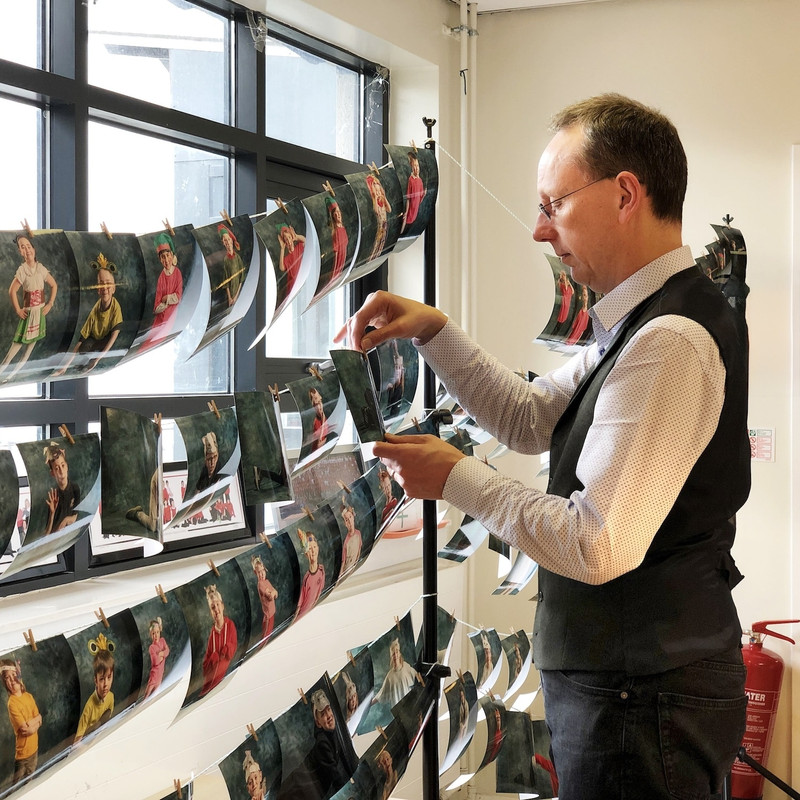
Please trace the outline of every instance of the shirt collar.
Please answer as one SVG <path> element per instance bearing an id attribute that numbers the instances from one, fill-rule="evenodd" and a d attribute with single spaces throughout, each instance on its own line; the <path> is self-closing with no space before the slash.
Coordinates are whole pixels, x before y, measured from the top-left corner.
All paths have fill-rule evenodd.
<path id="1" fill-rule="evenodd" d="M 667 280 L 675 274 L 693 265 L 695 261 L 687 244 L 661 256 L 638 270 L 593 305 L 589 312 L 593 322 L 593 329 L 601 354 L 605 350 L 619 326 L 631 311 L 644 300 L 662 287 Z"/>

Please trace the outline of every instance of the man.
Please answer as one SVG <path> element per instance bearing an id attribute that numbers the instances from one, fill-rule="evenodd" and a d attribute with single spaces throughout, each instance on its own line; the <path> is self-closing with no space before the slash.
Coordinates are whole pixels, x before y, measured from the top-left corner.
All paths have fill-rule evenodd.
<path id="1" fill-rule="evenodd" d="M 682 796 L 707 797 L 718 792 L 742 738 L 746 702 L 740 649 L 741 629 L 729 590 L 742 578 L 731 558 L 735 513 L 746 500 L 750 485 L 747 431 L 747 336 L 744 322 L 694 266 L 689 248 L 681 247 L 681 218 L 687 171 L 684 151 L 674 126 L 658 112 L 618 95 L 604 95 L 569 107 L 554 118 L 554 134 L 539 163 L 538 189 L 541 200 L 534 238 L 550 244 L 578 282 L 605 296 L 591 310 L 595 342 L 557 370 L 526 384 L 496 362 L 436 310 L 382 293 L 373 295 L 347 325 L 354 346 L 366 350 L 391 337 L 415 337 L 426 360 L 469 413 L 508 446 L 525 453 L 551 452 L 548 493 L 524 487 L 430 436 L 388 437 L 373 448 L 411 497 L 444 498 L 540 563 L 533 659 L 541 674 L 561 799 Z M 379 329 L 365 336 L 367 324 Z"/>
<path id="2" fill-rule="evenodd" d="M 326 692 L 319 688 L 312 694 L 310 699 L 314 721 L 314 744 L 303 763 L 291 773 L 278 792 L 278 800 L 322 800 L 331 796 L 349 781 L 359 763 L 352 748 L 344 746 L 345 739 L 337 730 L 337 720 Z M 346 738 L 349 742 L 349 734 L 345 734 Z"/>
<path id="3" fill-rule="evenodd" d="M 246 750 L 243 762 L 243 767 L 248 796 L 252 800 L 262 800 L 266 797 L 267 789 L 266 779 L 263 776 L 261 768 L 258 762 L 254 759 L 250 750 Z"/>
<path id="4" fill-rule="evenodd" d="M 57 485 L 49 490 L 46 500 L 49 512 L 45 535 L 61 530 L 75 522 L 78 516 L 76 508 L 81 499 L 79 486 L 69 480 L 69 468 L 67 463 L 65 450 L 56 443 L 52 441 L 44 450 L 44 457 L 51 474 Z"/>

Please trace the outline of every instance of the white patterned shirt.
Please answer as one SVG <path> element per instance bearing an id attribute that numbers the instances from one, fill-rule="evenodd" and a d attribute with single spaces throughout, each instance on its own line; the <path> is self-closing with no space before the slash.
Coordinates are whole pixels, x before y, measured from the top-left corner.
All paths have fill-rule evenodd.
<path id="1" fill-rule="evenodd" d="M 491 531 L 553 572 L 589 584 L 603 584 L 637 567 L 677 497 L 691 469 L 716 430 L 724 399 L 725 368 L 714 339 L 700 324 L 678 315 L 662 315 L 644 325 L 625 346 L 599 392 L 594 415 L 575 472 L 584 488 L 567 498 L 545 493 L 502 475 L 475 457 L 463 458 L 452 470 L 443 489 L 443 499 L 480 521 Z M 549 450 L 552 431 L 581 379 L 603 353 L 631 310 L 663 285 L 670 276 L 694 264 L 689 246 L 671 251 L 642 268 L 596 303 L 591 312 L 596 340 L 561 367 L 528 383 L 487 353 L 450 321 L 419 352 L 467 411 L 500 442 L 521 453 L 536 454 Z"/>

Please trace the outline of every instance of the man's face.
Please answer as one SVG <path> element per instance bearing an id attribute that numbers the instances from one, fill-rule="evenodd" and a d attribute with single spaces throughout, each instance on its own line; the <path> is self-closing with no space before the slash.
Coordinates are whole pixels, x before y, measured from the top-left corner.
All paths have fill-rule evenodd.
<path id="1" fill-rule="evenodd" d="M 610 260 L 618 250 L 617 239 L 611 235 L 616 229 L 619 208 L 616 198 L 615 183 L 610 180 L 588 185 L 593 180 L 578 163 L 577 158 L 583 146 L 583 132 L 578 126 L 558 131 L 546 148 L 539 162 L 538 191 L 542 203 L 546 205 L 551 201 L 572 192 L 576 192 L 549 207 L 551 219 L 540 211 L 533 236 L 536 241 L 550 243 L 557 256 L 571 269 L 572 277 L 576 282 L 587 285 L 596 291 L 607 292 L 616 285 L 609 269 Z"/>
<path id="2" fill-rule="evenodd" d="M 248 793 L 253 800 L 263 797 L 261 791 L 263 779 L 261 769 L 256 767 L 254 768 L 248 773 L 246 781 Z"/>
<path id="3" fill-rule="evenodd" d="M 68 481 L 68 466 L 64 456 L 60 455 L 50 462 L 50 470 L 51 474 L 55 480 L 58 487 L 62 490 L 66 488 Z"/>
<path id="4" fill-rule="evenodd" d="M 332 731 L 335 729 L 336 723 L 334 714 L 330 705 L 328 705 L 321 711 L 314 711 L 314 717 L 316 725 L 323 730 L 328 731 Z"/>
<path id="5" fill-rule="evenodd" d="M 94 677 L 95 686 L 98 697 L 103 700 L 111 689 L 113 678 L 113 669 L 104 669 L 96 673 Z"/>

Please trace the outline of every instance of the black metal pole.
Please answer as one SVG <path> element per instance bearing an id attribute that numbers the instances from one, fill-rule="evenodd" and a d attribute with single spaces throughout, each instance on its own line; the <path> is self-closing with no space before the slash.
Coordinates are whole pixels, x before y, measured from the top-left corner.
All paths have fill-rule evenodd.
<path id="1" fill-rule="evenodd" d="M 423 500 L 423 623 L 423 650 L 422 659 L 425 664 L 434 664 L 437 660 L 437 618 L 438 596 L 437 563 L 437 533 L 436 500 Z M 423 800 L 439 800 L 439 778 L 437 702 L 423 734 Z M 424 302 L 429 305 L 436 305 L 436 216 L 434 207 L 424 235 Z M 423 371 L 424 403 L 426 411 L 434 410 L 436 403 L 436 378 L 431 368 L 425 363 Z M 435 120 L 422 118 L 427 128 L 427 140 L 424 148 L 435 152 L 435 143 L 431 137 Z M 436 695 L 438 701 L 439 677 L 432 673 L 426 680 L 437 682 Z"/>
<path id="2" fill-rule="evenodd" d="M 737 758 L 765 778 L 782 791 L 795 800 L 800 800 L 800 792 L 798 792 L 779 778 L 750 756 L 742 745 L 737 754 Z M 734 796 L 733 800 L 737 800 Z"/>

